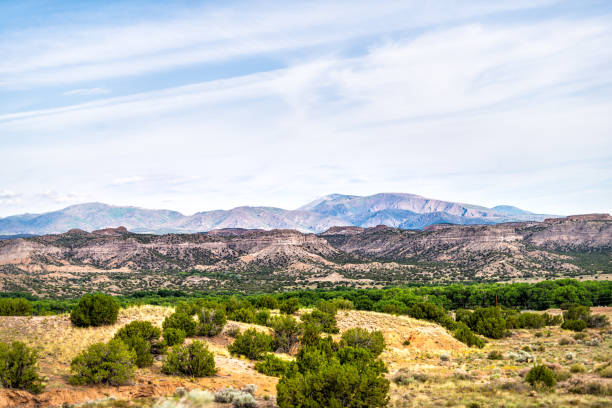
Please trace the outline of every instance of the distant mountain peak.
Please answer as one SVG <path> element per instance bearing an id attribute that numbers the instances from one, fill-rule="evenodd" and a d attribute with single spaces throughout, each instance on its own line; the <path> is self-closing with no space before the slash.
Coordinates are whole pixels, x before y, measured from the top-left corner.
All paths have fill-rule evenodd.
<path id="1" fill-rule="evenodd" d="M 122 231 L 108 229 L 120 225 L 133 232 L 162 233 L 178 233 L 201 232 L 226 229 L 293 229 L 304 232 L 323 232 L 334 226 L 374 227 L 378 225 L 404 229 L 421 229 L 434 224 L 491 224 L 514 221 L 541 221 L 552 216 L 536 214 L 508 205 L 499 206 L 492 208 L 428 198 L 414 194 L 400 193 L 380 193 L 368 196 L 347 195 L 335 193 L 317 199 L 295 210 L 286 210 L 281 208 L 242 206 L 227 210 L 205 211 L 186 216 L 177 211 L 148 209 L 131 206 L 119 206 L 96 202 L 73 205 L 63 209 L 42 214 L 26 214 L 0 218 L 0 235 L 59 233 L 73 229 L 118 234 Z"/>

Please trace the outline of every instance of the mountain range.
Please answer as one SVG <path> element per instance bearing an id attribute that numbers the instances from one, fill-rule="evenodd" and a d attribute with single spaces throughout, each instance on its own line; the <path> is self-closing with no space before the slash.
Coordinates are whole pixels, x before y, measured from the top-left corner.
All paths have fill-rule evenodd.
<path id="1" fill-rule="evenodd" d="M 514 221 L 541 221 L 551 215 L 537 214 L 511 206 L 504 205 L 491 208 L 427 198 L 418 195 L 399 193 L 382 193 L 369 196 L 359 196 L 334 194 L 323 197 L 294 210 L 271 207 L 258 207 L 244 206 L 231 209 L 199 212 L 189 216 L 170 210 L 154 210 L 128 206 L 116 206 L 100 203 L 90 203 L 74 205 L 60 210 L 41 214 L 24 214 L 0 218 L 0 235 L 39 234 L 59 233 L 76 228 L 89 231 L 121 225 L 134 232 L 149 233 L 183 233 L 204 232 L 216 229 L 237 228 L 270 230 L 275 229 L 293 229 L 303 232 L 321 233 L 333 226 L 348 226 L 369 227 L 381 225 L 403 229 L 421 229 L 430 225 L 444 223 L 465 225 L 474 224 L 492 224 Z"/>
<path id="2" fill-rule="evenodd" d="M 434 283 L 493 281 L 578 276 L 608 279 L 612 271 L 612 217 L 606 213 L 546 219 L 542 222 L 518 222 L 489 225 L 431 225 L 422 230 L 407 230 L 379 225 L 367 228 L 351 226 L 333 227 L 320 234 L 305 233 L 294 230 L 252 230 L 231 228 L 191 234 L 136 234 L 121 226 L 88 232 L 76 229 L 63 233 L 0 241 L 0 292 L 25 291 L 46 296 L 76 296 L 86 292 L 129 293 L 142 290 L 177 289 L 185 290 L 270 291 L 308 287 L 327 287 L 342 286 L 363 287 L 397 285 L 413 282 Z"/>

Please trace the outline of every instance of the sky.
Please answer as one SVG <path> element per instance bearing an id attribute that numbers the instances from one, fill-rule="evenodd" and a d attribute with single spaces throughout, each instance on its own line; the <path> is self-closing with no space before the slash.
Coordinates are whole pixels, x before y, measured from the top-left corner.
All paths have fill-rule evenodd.
<path id="1" fill-rule="evenodd" d="M 84 202 L 172 209 L 186 213 L 248 205 L 263 205 L 293 209 L 328 193 L 367 195 L 383 192 L 406 192 L 439 199 L 489 206 L 508 204 L 539 213 L 570 214 L 612 211 L 612 1 L 521 0 L 355 1 L 62 1 L 0 1 L 0 216 L 49 211 Z"/>

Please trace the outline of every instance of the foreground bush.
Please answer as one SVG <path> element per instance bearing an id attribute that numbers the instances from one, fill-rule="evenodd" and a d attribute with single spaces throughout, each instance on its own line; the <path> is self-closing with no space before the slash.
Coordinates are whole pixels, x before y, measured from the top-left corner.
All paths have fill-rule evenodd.
<path id="1" fill-rule="evenodd" d="M 290 315 L 296 313 L 299 307 L 299 300 L 296 298 L 290 298 L 283 301 L 279 304 L 279 308 L 281 312 L 282 313 Z"/>
<path id="2" fill-rule="evenodd" d="M 185 313 L 180 312 L 176 312 L 171 315 L 165 318 L 162 324 L 164 330 L 168 328 L 180 329 L 184 331 L 187 337 L 193 337 L 196 333 L 196 323 L 194 319 L 189 315 Z"/>
<path id="3" fill-rule="evenodd" d="M 114 338 L 123 341 L 128 347 L 136 353 L 136 358 L 135 362 L 138 367 L 144 367 L 152 365 L 153 361 L 153 357 L 151 353 L 153 347 L 155 347 L 155 352 L 158 353 L 160 352 L 158 341 L 161 333 L 160 329 L 154 326 L 148 321 L 134 321 L 122 327 L 115 335 Z"/>
<path id="4" fill-rule="evenodd" d="M 242 355 L 252 360 L 259 360 L 265 353 L 273 351 L 272 346 L 273 346 L 274 338 L 266 333 L 260 332 L 255 329 L 249 329 L 238 335 L 232 344 L 228 346 L 228 349 L 232 355 Z"/>
<path id="5" fill-rule="evenodd" d="M 299 338 L 301 333 L 301 329 L 296 319 L 290 316 L 275 316 L 269 319 L 269 325 L 274 331 L 274 341 L 273 348 L 279 352 L 289 353 L 295 345 L 299 343 Z"/>
<path id="6" fill-rule="evenodd" d="M 203 309 L 198 312 L 198 317 L 199 323 L 197 327 L 197 331 L 198 335 L 210 337 L 215 336 L 220 333 L 223 329 L 227 321 L 226 314 L 224 310 L 220 308 L 214 309 Z"/>
<path id="7" fill-rule="evenodd" d="M 538 386 L 553 387 L 556 383 L 555 376 L 554 372 L 550 369 L 543 365 L 535 365 L 527 374 L 525 379 L 530 385 L 534 386 Z"/>
<path id="8" fill-rule="evenodd" d="M 453 336 L 458 340 L 462 342 L 471 347 L 474 346 L 480 348 L 484 347 L 485 341 L 471 331 L 470 328 L 463 323 L 457 323 L 457 327 L 453 333 Z"/>
<path id="9" fill-rule="evenodd" d="M 34 393 L 38 393 L 42 391 L 44 387 L 44 379 L 38 375 L 38 355 L 36 350 L 30 348 L 21 342 L 14 342 L 10 344 L 0 342 L 0 383 L 2 387 L 9 388 L 24 389 Z"/>
<path id="10" fill-rule="evenodd" d="M 29 316 L 33 314 L 33 307 L 30 301 L 26 299 L 22 298 L 0 298 L 0 316 Z"/>
<path id="11" fill-rule="evenodd" d="M 561 328 L 578 332 L 580 332 L 587 328 L 587 323 L 583 320 L 565 320 L 561 326 Z"/>
<path id="12" fill-rule="evenodd" d="M 362 367 L 352 364 L 341 364 L 338 359 L 332 358 L 315 369 L 282 378 L 277 385 L 277 403 L 280 408 L 333 407 L 367 407 L 374 408 L 387 406 L 388 398 L 389 382 L 382 374 L 382 368 L 373 362 Z"/>
<path id="13" fill-rule="evenodd" d="M 116 323 L 120 306 L 117 300 L 111 296 L 99 293 L 83 295 L 78 304 L 72 311 L 70 317 L 72 324 L 79 327 L 99 326 L 106 325 L 111 325 Z"/>
<path id="14" fill-rule="evenodd" d="M 296 362 L 288 361 L 281 359 L 270 353 L 265 355 L 262 360 L 257 362 L 255 366 L 256 371 L 269 376 L 280 377 L 284 375 L 287 375 L 291 372 L 297 369 Z"/>
<path id="15" fill-rule="evenodd" d="M 198 377 L 213 376 L 216 372 L 213 353 L 209 351 L 206 345 L 199 341 L 194 341 L 190 344 L 185 346 L 181 345 L 174 346 L 170 351 L 162 367 L 162 372 L 171 375 L 184 375 L 194 377 Z"/>
<path id="16" fill-rule="evenodd" d="M 360 328 L 353 328 L 344 332 L 341 337 L 340 346 L 343 347 L 347 347 L 362 348 L 367 350 L 375 357 L 381 354 L 385 346 L 384 337 L 380 331 L 370 331 Z"/>
<path id="17" fill-rule="evenodd" d="M 326 333 L 338 333 L 339 331 L 337 326 L 337 322 L 335 316 L 328 313 L 323 312 L 317 309 L 316 309 L 309 313 L 305 314 L 301 316 L 301 319 L 304 324 L 312 324 L 319 325 L 322 331 Z"/>
<path id="18" fill-rule="evenodd" d="M 175 345 L 179 345 L 183 343 L 186 337 L 186 333 L 182 329 L 178 329 L 170 327 L 164 330 L 163 335 L 165 345 L 171 347 Z"/>
<path id="19" fill-rule="evenodd" d="M 230 387 L 219 391 L 214 393 L 214 401 L 220 403 L 232 403 L 233 408 L 255 408 L 258 406 L 256 401 L 253 395 L 256 390 L 256 386 L 252 385 L 246 387 L 241 390 L 236 390 Z"/>
<path id="20" fill-rule="evenodd" d="M 132 378 L 135 365 L 136 353 L 120 340 L 114 339 L 107 343 L 97 343 L 92 345 L 72 360 L 71 365 L 71 370 L 72 374 L 69 379 L 70 383 L 76 385 L 94 384 L 121 385 L 126 383 Z"/>

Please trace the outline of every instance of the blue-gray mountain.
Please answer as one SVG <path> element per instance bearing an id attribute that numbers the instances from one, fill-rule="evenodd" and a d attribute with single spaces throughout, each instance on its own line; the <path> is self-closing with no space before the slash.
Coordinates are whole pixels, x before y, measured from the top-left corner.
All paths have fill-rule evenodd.
<path id="1" fill-rule="evenodd" d="M 430 225 L 444 223 L 465 225 L 480 224 L 493 224 L 512 221 L 541 221 L 551 215 L 536 214 L 510 206 L 485 207 L 426 198 L 417 195 L 397 193 L 383 193 L 364 197 L 334 194 L 320 198 L 295 210 L 288 210 L 272 207 L 238 207 L 233 209 L 201 212 L 188 216 L 175 211 L 113 206 L 100 203 L 79 204 L 48 213 L 16 215 L 0 219 L 0 235 L 59 233 L 76 228 L 88 231 L 121 225 L 135 232 L 163 233 L 178 232 L 184 233 L 201 232 L 225 228 L 270 229 L 293 229 L 305 232 L 319 233 L 333 226 L 348 226 L 369 227 L 381 225 L 403 229 L 421 229 Z"/>

